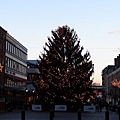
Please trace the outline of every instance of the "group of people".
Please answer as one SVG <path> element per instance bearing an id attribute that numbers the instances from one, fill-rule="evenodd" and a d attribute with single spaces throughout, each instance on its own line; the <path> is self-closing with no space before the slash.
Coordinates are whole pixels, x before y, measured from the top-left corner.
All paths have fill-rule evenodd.
<path id="1" fill-rule="evenodd" d="M 99 100 L 96 105 L 97 112 L 98 111 L 100 111 L 101 112 L 103 108 L 103 102 L 100 100 Z"/>
<path id="2" fill-rule="evenodd" d="M 95 107 L 96 105 L 96 109 L 98 112 L 102 112 L 102 110 L 105 106 L 105 109 L 108 104 L 105 100 L 101 99 L 96 99 L 94 103 Z"/>

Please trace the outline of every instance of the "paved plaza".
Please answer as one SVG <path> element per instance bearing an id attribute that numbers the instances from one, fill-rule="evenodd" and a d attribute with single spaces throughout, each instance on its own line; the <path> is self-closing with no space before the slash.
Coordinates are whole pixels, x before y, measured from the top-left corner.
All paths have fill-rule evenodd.
<path id="1" fill-rule="evenodd" d="M 50 113 L 48 112 L 38 112 L 26 111 L 25 114 L 25 120 L 49 120 Z M 74 112 L 55 112 L 55 116 L 53 120 L 78 120 L 78 114 Z M 12 111 L 14 112 L 10 112 L 4 113 L 6 112 L 0 112 L 0 120 L 21 120 L 21 111 Z M 94 113 L 82 113 L 82 120 L 105 120 L 105 112 L 96 112 Z M 109 112 L 109 120 L 119 120 L 119 117 L 118 113 L 113 112 Z"/>

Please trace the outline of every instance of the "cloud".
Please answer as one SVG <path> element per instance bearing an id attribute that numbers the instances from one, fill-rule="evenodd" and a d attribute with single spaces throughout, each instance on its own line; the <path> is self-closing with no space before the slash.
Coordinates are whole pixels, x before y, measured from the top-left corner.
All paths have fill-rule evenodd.
<path id="1" fill-rule="evenodd" d="M 108 32 L 108 34 L 120 34 L 120 30 L 118 30 L 114 31 Z"/>

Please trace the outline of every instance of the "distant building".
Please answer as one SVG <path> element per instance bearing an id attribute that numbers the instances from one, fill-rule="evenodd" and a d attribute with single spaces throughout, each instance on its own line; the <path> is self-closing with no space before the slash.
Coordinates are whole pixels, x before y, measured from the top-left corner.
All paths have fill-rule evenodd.
<path id="1" fill-rule="evenodd" d="M 120 55 L 118 56 L 116 56 L 118 57 L 114 59 L 114 65 L 109 65 L 102 70 L 102 82 L 103 90 L 103 94 L 106 98 L 106 101 L 109 102 L 107 103 L 112 102 L 112 104 L 116 104 L 117 101 L 120 94 L 119 91 L 120 90 L 116 87 L 112 86 L 111 82 L 116 79 L 119 80 L 120 80 Z"/>
<path id="2" fill-rule="evenodd" d="M 23 100 L 24 98 L 24 97 L 21 93 L 22 91 L 22 94 L 25 89 L 27 80 L 27 74 L 26 72 L 27 66 L 26 62 L 27 58 L 27 48 L 25 47 L 8 33 L 8 32 L 1 27 L 0 28 L 0 109 L 4 109 L 6 108 L 6 104 L 5 103 L 9 101 L 15 104 L 15 103 Z"/>
<path id="3" fill-rule="evenodd" d="M 39 72 L 40 74 L 37 64 L 37 60 L 27 60 L 27 75 L 28 83 L 32 83 L 37 81 L 39 76 Z"/>
<path id="4" fill-rule="evenodd" d="M 29 106 L 30 102 L 32 102 L 34 104 L 38 104 L 40 102 L 38 92 L 37 94 L 38 90 L 37 92 L 38 84 L 39 83 L 37 83 L 39 79 L 39 72 L 40 74 L 37 64 L 37 60 L 27 60 L 27 76 L 28 82 L 26 86 L 26 90 L 30 93 L 32 94 L 28 94 L 27 97 L 27 101 L 26 101 Z M 33 92 L 34 90 L 34 94 Z"/>
<path id="5" fill-rule="evenodd" d="M 118 58 L 114 58 L 115 67 L 116 66 L 120 66 L 120 54 L 116 57 Z"/>

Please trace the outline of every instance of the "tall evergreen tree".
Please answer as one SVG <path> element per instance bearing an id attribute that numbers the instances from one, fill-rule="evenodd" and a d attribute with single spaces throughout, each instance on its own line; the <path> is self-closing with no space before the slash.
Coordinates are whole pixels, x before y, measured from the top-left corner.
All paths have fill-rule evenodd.
<path id="1" fill-rule="evenodd" d="M 42 91 L 44 101 L 48 104 L 51 100 L 59 104 L 60 103 L 61 104 L 67 102 L 71 102 L 76 103 L 80 102 L 85 103 L 90 99 L 92 98 L 92 94 L 90 86 L 92 85 L 92 82 L 91 77 L 94 71 L 94 67 L 92 62 L 90 59 L 91 57 L 89 52 L 87 50 L 85 54 L 82 54 L 84 48 L 80 46 L 80 41 L 74 29 L 71 29 L 67 26 L 61 26 L 63 27 L 58 27 L 58 29 L 54 31 L 50 31 L 52 32 L 52 37 L 50 38 L 49 36 L 48 40 L 48 44 L 46 41 L 45 46 L 44 48 L 43 46 L 44 52 L 38 57 L 40 58 L 40 62 L 38 62 L 38 66 L 40 71 L 40 77 L 38 82 L 39 84 L 39 90 Z"/>

